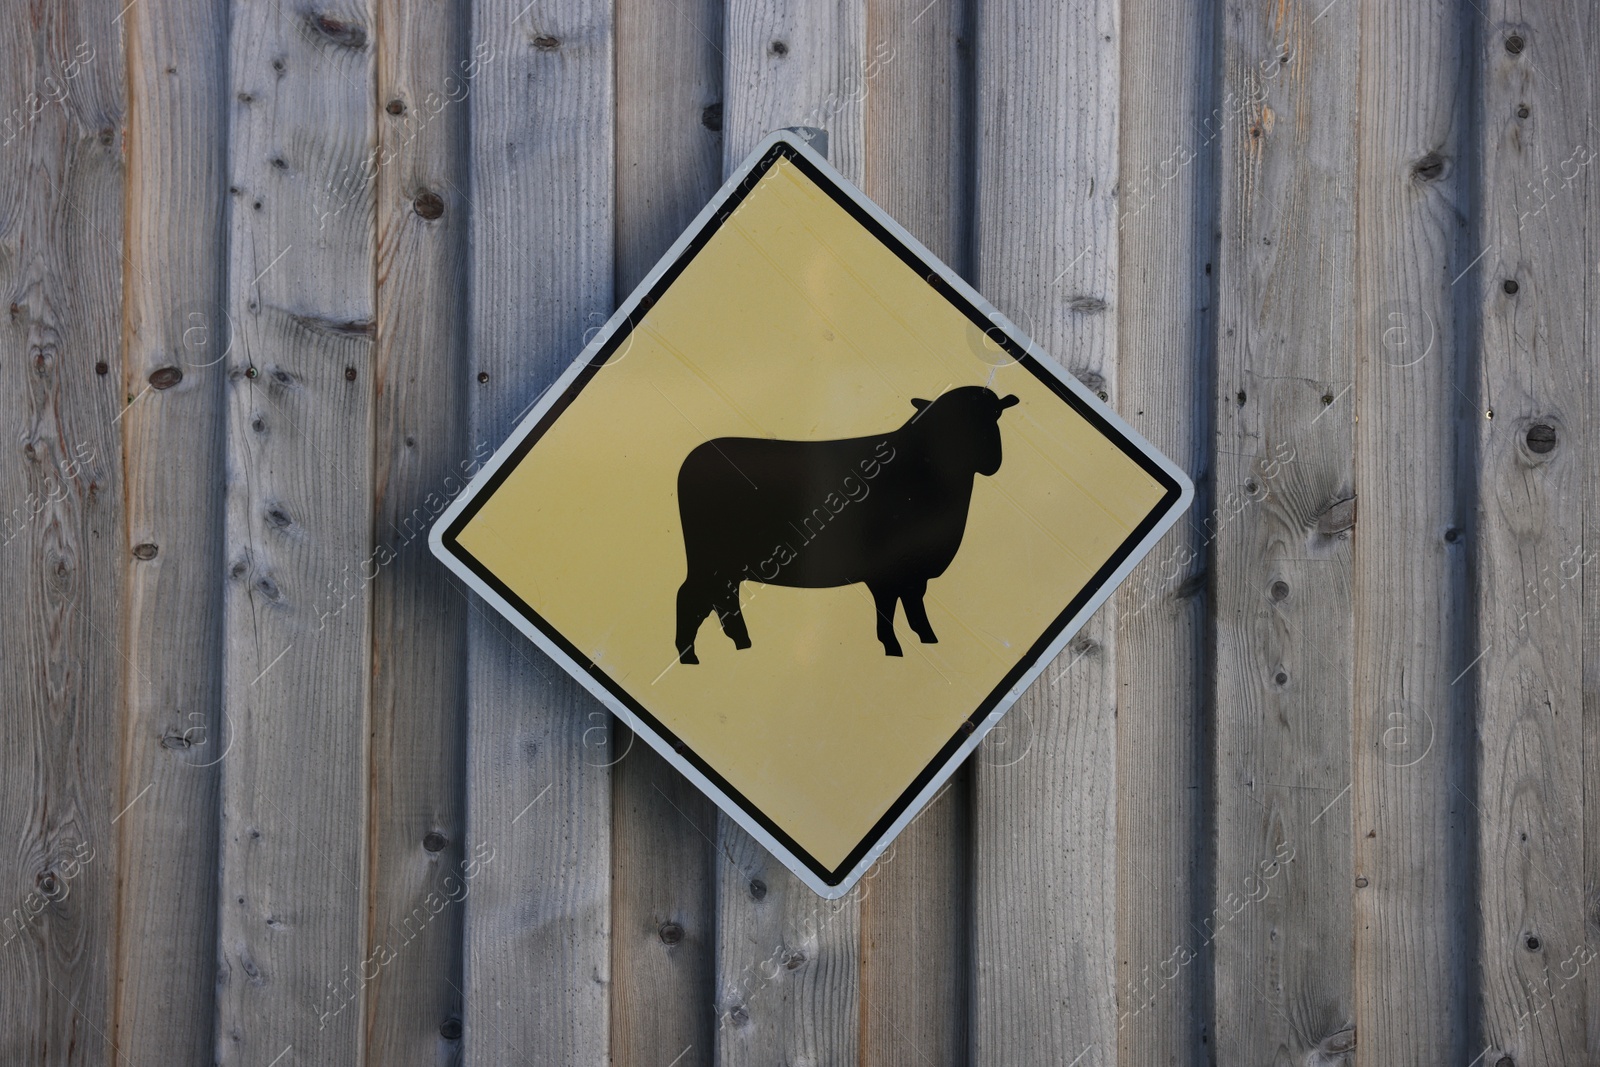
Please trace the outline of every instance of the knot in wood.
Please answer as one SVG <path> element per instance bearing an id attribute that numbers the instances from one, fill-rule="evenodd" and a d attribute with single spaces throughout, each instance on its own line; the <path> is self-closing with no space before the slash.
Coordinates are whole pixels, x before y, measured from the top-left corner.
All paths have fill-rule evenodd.
<path id="1" fill-rule="evenodd" d="M 1445 167 L 1445 159 L 1436 152 L 1430 151 L 1414 162 L 1411 168 L 1411 173 L 1414 180 L 1425 182 L 1434 181 L 1443 175 Z"/>
<path id="2" fill-rule="evenodd" d="M 361 25 L 326 14 L 315 14 L 307 16 L 307 24 L 315 33 L 336 45 L 356 50 L 364 49 L 368 39 L 367 32 Z"/>
<path id="3" fill-rule="evenodd" d="M 414 199 L 413 206 L 416 214 L 426 220 L 432 221 L 441 217 L 444 212 L 444 203 L 442 199 L 437 193 L 430 191 L 424 191 Z"/>
<path id="4" fill-rule="evenodd" d="M 159 391 L 168 389 L 181 382 L 183 375 L 181 368 L 174 366 L 165 366 L 157 369 L 150 374 L 148 380 L 151 387 Z"/>
<path id="5" fill-rule="evenodd" d="M 1547 454 L 1555 448 L 1557 443 L 1557 432 L 1555 428 L 1547 424 L 1540 423 L 1533 426 L 1528 430 L 1526 437 L 1526 444 L 1530 451 L 1536 454 Z"/>

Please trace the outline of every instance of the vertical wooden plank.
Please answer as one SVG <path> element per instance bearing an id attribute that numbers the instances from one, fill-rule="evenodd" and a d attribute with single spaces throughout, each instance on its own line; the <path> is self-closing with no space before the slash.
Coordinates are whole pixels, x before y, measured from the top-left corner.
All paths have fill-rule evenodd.
<path id="1" fill-rule="evenodd" d="M 714 1043 L 715 904 L 714 900 L 716 809 L 698 789 L 606 713 L 593 711 L 585 736 L 591 761 L 613 760 L 612 903 L 613 908 L 611 1050 L 615 1064 L 709 1063 Z M 619 0 L 616 6 L 617 62 L 616 293 L 619 300 L 633 289 L 722 183 L 722 5 L 716 0 L 696 0 L 671 7 L 645 0 Z M 610 756 L 604 755 L 609 726 L 617 729 Z"/>
<path id="2" fill-rule="evenodd" d="M 1584 735 L 1583 764 L 1591 779 L 1600 767 L 1600 650 L 1600 571 L 1591 570 L 1600 560 L 1585 555 L 1583 584 L 1582 713 Z M 1585 358 L 1586 425 L 1581 435 L 1583 454 L 1579 461 L 1588 475 L 1584 488 L 1583 543 L 1587 546 L 1600 545 L 1600 364 Z M 1600 790 L 1585 788 L 1583 796 L 1585 943 L 1592 948 L 1600 945 Z M 1600 980 L 1588 978 L 1582 990 L 1587 1029 L 1587 1055 L 1590 1062 L 1600 1060 Z M 1600 334 L 1600 308 L 1592 297 L 1585 301 L 1584 339 L 1586 352 Z M 1595 245 L 1600 234 L 1590 228 L 1585 262 L 1600 261 Z M 1594 212 L 1592 197 L 1585 196 L 1587 211 Z"/>
<path id="3" fill-rule="evenodd" d="M 374 136 L 372 13 L 364 3 L 348 0 L 311 11 L 264 2 L 241 3 L 231 12 L 231 114 L 228 308 L 235 333 L 228 359 L 224 707 L 228 756 L 222 763 L 217 1062 L 359 1063 L 363 1046 L 368 900 L 367 828 L 370 593 L 361 568 L 372 556 L 371 461 L 374 295 L 371 184 L 350 180 L 370 162 Z"/>
<path id="4" fill-rule="evenodd" d="M 1594 189 L 1597 17 L 1592 4 L 1558 3 L 1536 9 L 1492 2 L 1478 28 L 1481 183 L 1477 224 L 1482 260 L 1461 284 L 1473 286 L 1481 316 L 1477 507 L 1477 632 L 1481 657 L 1473 668 L 1478 717 L 1477 787 L 1484 1061 L 1528 1067 L 1583 1062 L 1588 1058 L 1590 989 L 1597 984 L 1584 890 L 1585 804 L 1597 777 L 1585 760 L 1582 690 L 1584 590 L 1595 578 L 1596 546 L 1585 538 L 1585 490 L 1593 484 L 1582 443 L 1595 429 L 1585 388 L 1592 360 L 1597 218 Z"/>
<path id="5" fill-rule="evenodd" d="M 864 1064 L 952 1064 L 966 1061 L 967 1042 L 970 810 L 970 775 L 962 771 L 895 842 L 888 862 L 880 862 L 870 893 L 861 895 L 860 1062 Z M 970 274 L 971 24 L 966 0 L 870 0 L 867 7 L 866 66 L 855 75 L 855 95 L 863 99 L 866 133 L 864 191 L 958 273 Z"/>
<path id="6" fill-rule="evenodd" d="M 832 902 L 819 899 L 728 818 L 719 816 L 717 838 L 722 856 L 717 879 L 717 1063 L 723 1067 L 791 1062 L 846 1063 L 857 1061 L 859 1049 L 859 903 L 864 887 Z M 724 83 L 724 168 L 731 171 L 772 129 L 800 125 L 826 128 L 830 161 L 850 180 L 860 183 L 865 152 L 862 107 L 858 88 L 865 58 L 866 0 L 730 0 L 726 12 Z"/>
<path id="7" fill-rule="evenodd" d="M 427 551 L 427 531 L 493 448 L 489 441 L 467 441 L 462 430 L 465 348 L 466 145 L 468 100 L 495 57 L 497 41 L 469 51 L 465 14 L 449 7 L 382 0 L 376 5 L 377 123 L 378 156 L 351 184 L 372 183 L 376 207 L 376 330 L 374 350 L 374 557 L 360 572 L 372 582 L 372 756 L 370 826 L 373 881 L 368 955 L 384 961 L 367 989 L 367 1062 L 377 1065 L 448 1063 L 461 1038 L 461 942 L 465 904 L 486 872 L 474 842 L 465 840 L 463 674 L 467 602 Z"/>
<path id="8" fill-rule="evenodd" d="M 1205 1063 L 1209 1018 L 1209 946 L 1199 924 L 1210 911 L 1210 798 L 1207 680 L 1208 548 L 1213 536 L 1211 487 L 1201 473 L 1210 470 L 1210 402 L 1215 354 L 1216 177 L 1221 146 L 1214 49 L 1217 5 L 1207 2 L 1180 8 L 1137 0 L 1123 4 L 1119 204 L 1120 266 L 1117 400 L 1118 412 L 1158 448 L 1193 473 L 1198 497 L 1187 519 L 1172 530 L 1118 595 L 1116 962 L 1118 1061 L 1129 1064 Z"/>
<path id="9" fill-rule="evenodd" d="M 1472 656 L 1466 551 L 1470 496 L 1460 482 L 1470 451 L 1470 347 L 1475 331 L 1458 329 L 1455 312 L 1467 290 L 1452 284 L 1474 256 L 1461 206 L 1470 202 L 1472 161 L 1470 57 L 1461 35 L 1473 13 L 1449 7 L 1377 5 L 1361 8 L 1355 321 L 1350 336 L 1355 348 L 1355 443 L 1361 518 L 1354 543 L 1355 625 L 1353 844 L 1356 1029 L 1364 1063 L 1467 1062 L 1473 1058 L 1467 1000 L 1471 970 L 1467 924 L 1472 902 L 1470 774 L 1470 685 L 1453 685 Z"/>
<path id="10" fill-rule="evenodd" d="M 1031 725 L 1032 746 L 1024 759 L 975 766 L 973 1060 L 978 1063 L 1107 1063 L 1116 1056 L 1114 983 L 1115 879 L 1115 606 L 1107 605 L 1084 629 L 1061 658 L 1008 714 Z M 1117 234 L 1119 5 L 1109 0 L 1076 0 L 1068 4 L 986 5 L 978 11 L 975 271 L 978 288 L 1081 380 L 1109 396 L 1116 379 Z M 1058 675 L 1076 657 L 1071 675 Z"/>
<path id="11" fill-rule="evenodd" d="M 725 39 L 724 172 L 738 165 L 766 134 L 779 127 L 809 126 L 827 129 L 829 162 L 854 182 L 862 179 L 865 154 L 864 116 L 860 92 L 866 67 L 866 0 L 727 0 Z"/>
<path id="12" fill-rule="evenodd" d="M 610 967 L 610 770 L 583 743 L 598 705 L 517 633 L 474 602 L 468 624 L 468 838 L 495 851 L 467 906 L 465 944 L 467 1061 L 476 1065 L 557 1063 L 593 1067 L 607 1062 Z M 530 5 L 523 0 L 477 0 L 472 7 L 473 39 L 495 42 L 498 57 L 480 76 L 471 99 L 468 360 L 455 368 L 469 394 L 469 439 L 498 446 L 521 414 L 580 351 L 586 328 L 603 324 L 613 307 L 614 96 L 612 7 L 601 0 L 568 0 Z"/>
<path id="13" fill-rule="evenodd" d="M 1235 1 L 1225 9 L 1220 303 L 1216 397 L 1215 685 L 1217 838 L 1213 909 L 1201 924 L 1213 941 L 1216 1015 L 1213 1053 L 1218 1063 L 1345 1062 L 1354 1044 L 1352 989 L 1351 733 L 1353 637 L 1351 540 L 1357 519 L 1353 451 L 1354 243 L 1359 5 L 1319 3 L 1266 4 Z"/>
<path id="14" fill-rule="evenodd" d="M 0 420 L 7 442 L 0 473 L 0 593 L 6 606 L 0 688 L 8 738 L 0 764 L 0 833 L 9 857 L 0 876 L 0 988 L 6 991 L 5 1026 L 0 1028 L 0 1062 L 109 1064 L 118 885 L 119 744 L 126 668 L 123 612 L 127 559 L 120 429 L 113 421 L 123 407 L 121 345 L 125 76 L 118 32 L 97 4 L 67 3 L 11 13 L 0 32 L 8 67 L 0 79 L 5 118 L 0 119 L 0 283 L 9 312 L 0 346 Z"/>
<path id="15" fill-rule="evenodd" d="M 128 654 L 123 666 L 128 693 L 120 828 L 124 861 L 114 1041 L 124 1063 L 198 1063 L 209 1059 L 214 1041 L 217 919 L 218 781 L 226 743 L 220 719 L 224 432 L 224 356 L 230 333 L 223 313 L 228 100 L 226 14 L 211 3 L 164 0 L 132 6 L 124 15 L 130 84 L 124 393 L 139 397 L 120 416 L 128 483 Z"/>

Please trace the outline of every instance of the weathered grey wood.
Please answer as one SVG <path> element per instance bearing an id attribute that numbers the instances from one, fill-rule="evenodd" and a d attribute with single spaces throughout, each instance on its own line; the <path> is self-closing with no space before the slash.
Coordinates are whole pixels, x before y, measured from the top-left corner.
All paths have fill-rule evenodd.
<path id="1" fill-rule="evenodd" d="M 962 771 L 896 841 L 889 862 L 880 862 L 870 891 L 861 896 L 860 1062 L 864 1064 L 954 1064 L 967 1060 L 970 775 Z M 970 109 L 972 104 L 970 10 L 965 0 L 871 0 L 867 6 L 866 67 L 855 74 L 855 95 L 863 99 L 866 134 L 864 191 L 958 273 L 970 274 Z"/>
<path id="2" fill-rule="evenodd" d="M 782 127 L 809 126 L 827 130 L 829 161 L 852 181 L 862 179 L 865 154 L 864 114 L 860 95 L 867 63 L 866 0 L 728 0 L 725 31 L 724 118 L 724 172 L 738 165 L 767 133 Z"/>
<path id="3" fill-rule="evenodd" d="M 603 709 L 508 624 L 474 601 L 468 625 L 467 708 L 468 841 L 495 851 L 467 904 L 465 942 L 465 1056 L 474 1065 L 557 1063 L 593 1067 L 607 1062 L 610 979 L 610 770 L 583 743 Z M 472 6 L 473 39 L 493 42 L 498 56 L 478 77 L 470 102 L 470 231 L 468 359 L 455 368 L 469 394 L 469 438 L 497 447 L 519 416 L 578 354 L 587 328 L 604 323 L 613 306 L 614 95 L 612 9 L 602 0 L 566 0 L 529 6 L 521 0 L 478 0 Z"/>
<path id="4" fill-rule="evenodd" d="M 1225 11 L 1219 331 L 1215 418 L 1215 664 L 1217 837 L 1212 910 L 1200 925 L 1212 939 L 1216 1008 L 1212 1053 L 1217 1063 L 1344 1062 L 1354 1043 L 1350 947 L 1352 942 L 1351 735 L 1353 640 L 1351 540 L 1356 519 L 1353 443 L 1354 256 L 1358 6 L 1309 4 L 1275 8 L 1229 2 Z"/>
<path id="5" fill-rule="evenodd" d="M 718 841 L 717 1038 L 717 1065 L 786 1063 L 849 1064 L 858 1062 L 860 993 L 858 948 L 861 901 L 873 892 L 876 877 L 892 859 L 892 850 L 848 895 L 834 901 L 823 900 L 794 877 L 761 846 L 724 816 Z"/>
<path id="6" fill-rule="evenodd" d="M 1115 1056 L 1115 629 L 1115 606 L 1108 605 L 1087 625 L 1064 655 L 1009 713 L 1012 730 L 1027 723 L 1032 743 L 1023 759 L 975 765 L 972 1060 L 985 1064 L 1104 1062 Z M 1068 4 L 987 5 L 977 13 L 976 193 L 974 267 L 978 288 L 1079 379 L 1109 393 L 1116 376 L 1119 5 L 1105 0 L 1077 0 Z M 1049 683 L 1075 657 L 1070 677 Z"/>
<path id="7" fill-rule="evenodd" d="M 123 408 L 121 346 L 125 75 L 118 34 L 94 4 L 66 3 L 9 15 L 0 31 L 7 69 L 0 77 L 0 280 L 9 314 L 0 341 L 0 422 L 7 440 L 0 470 L 0 602 L 5 603 L 0 684 L 7 740 L 0 761 L 0 836 L 7 857 L 0 869 L 0 978 L 6 1022 L 0 1028 L 0 1060 L 7 1063 L 110 1064 L 119 848 L 121 710 L 125 697 L 125 586 L 128 558 L 120 429 L 113 421 Z"/>
<path id="8" fill-rule="evenodd" d="M 213 3 L 162 0 L 132 7 L 123 15 L 130 94 L 127 136 L 128 204 L 123 382 L 136 400 L 119 416 L 127 467 L 128 659 L 102 646 L 97 654 L 110 666 L 124 668 L 127 687 L 120 831 L 124 855 L 116 968 L 117 1016 L 111 1036 L 124 1063 L 202 1063 L 211 1059 L 215 1026 L 219 775 L 226 742 L 221 719 L 224 428 L 224 357 L 230 333 L 223 310 L 228 106 L 226 18 Z"/>
<path id="9" fill-rule="evenodd" d="M 1366 7 L 1361 16 L 1355 321 L 1349 336 L 1355 348 L 1356 388 L 1342 400 L 1360 415 L 1355 427 L 1356 477 L 1361 503 L 1353 563 L 1356 616 L 1353 742 L 1354 986 L 1360 1061 L 1374 1063 L 1468 1062 L 1473 1059 L 1468 1011 L 1472 810 L 1462 790 L 1470 791 L 1470 687 L 1452 684 L 1472 657 L 1467 565 L 1470 486 L 1460 484 L 1471 438 L 1468 366 L 1474 329 L 1458 327 L 1455 311 L 1467 291 L 1451 284 L 1474 257 L 1461 205 L 1469 203 L 1472 141 L 1468 50 L 1463 47 L 1471 12 L 1424 6 Z"/>
<path id="10" fill-rule="evenodd" d="M 856 1062 L 859 1051 L 859 890 L 833 902 L 821 901 L 726 816 L 718 818 L 716 1015 L 716 1061 L 721 1067 L 796 1062 L 824 1064 Z M 850 180 L 861 182 L 864 157 L 864 124 L 859 87 L 865 56 L 866 0 L 731 0 L 726 11 L 724 82 L 724 168 L 731 171 L 772 129 L 799 125 L 826 129 L 830 161 Z"/>
<path id="11" fill-rule="evenodd" d="M 376 5 L 377 131 L 379 154 L 372 183 L 376 207 L 376 331 L 372 385 L 376 398 L 373 435 L 375 545 L 386 549 L 364 572 L 372 575 L 372 765 L 370 806 L 373 876 L 370 953 L 382 946 L 393 956 L 367 988 L 368 1064 L 431 1064 L 447 1061 L 459 1045 L 462 1007 L 461 946 L 465 905 L 481 876 L 476 843 L 465 838 L 465 736 L 462 697 L 467 594 L 453 587 L 427 548 L 427 531 L 493 448 L 487 441 L 468 441 L 463 431 L 467 215 L 465 163 L 468 101 L 503 41 L 468 43 L 465 12 L 446 6 L 382 0 Z"/>
<path id="12" fill-rule="evenodd" d="M 611 1056 L 616 1064 L 709 1063 L 714 1045 L 714 1028 L 716 808 L 668 763 L 609 716 L 591 714 L 589 760 L 613 763 Z M 666 7 L 648 0 L 621 0 L 616 6 L 617 60 L 616 293 L 619 300 L 633 289 L 722 183 L 722 4 L 711 0 Z M 616 730 L 609 755 L 604 745 Z"/>
<path id="13" fill-rule="evenodd" d="M 1185 7 L 1140 2 L 1123 4 L 1122 19 L 1119 335 L 1116 398 L 1119 412 L 1158 448 L 1190 472 L 1198 491 L 1190 514 L 1156 548 L 1118 596 L 1117 805 L 1117 1059 L 1127 1064 L 1203 1064 L 1209 1005 L 1209 950 L 1195 926 L 1210 909 L 1207 653 L 1209 516 L 1210 396 L 1215 343 L 1217 174 L 1221 145 L 1215 121 L 1206 122 L 1216 108 L 1214 42 L 1218 5 L 1208 2 Z"/>
<path id="14" fill-rule="evenodd" d="M 363 1001 L 368 981 L 368 752 L 370 587 L 362 571 L 372 557 L 373 207 L 371 187 L 357 179 L 374 148 L 373 11 L 349 0 L 309 12 L 272 3 L 244 3 L 231 12 L 228 308 L 235 333 L 227 360 L 227 470 L 224 691 L 222 785 L 217 1062 L 254 1065 L 292 1054 L 296 1062 L 358 1063 L 365 1039 Z"/>
<path id="15" fill-rule="evenodd" d="M 1482 260 L 1459 284 L 1471 286 L 1481 312 L 1477 462 L 1477 661 L 1472 670 L 1478 715 L 1477 788 L 1482 1041 L 1485 1061 L 1535 1067 L 1588 1061 L 1595 1024 L 1585 1019 L 1596 980 L 1593 918 L 1584 880 L 1587 793 L 1593 791 L 1597 770 L 1585 763 L 1582 693 L 1584 662 L 1595 650 L 1582 644 L 1584 588 L 1595 579 L 1596 545 L 1585 537 L 1586 489 L 1594 484 L 1584 444 L 1595 430 L 1591 375 L 1597 241 L 1592 120 L 1597 102 L 1594 50 L 1600 23 L 1591 4 L 1557 3 L 1532 10 L 1496 2 L 1486 6 L 1477 42 L 1480 179 L 1477 233 Z"/>

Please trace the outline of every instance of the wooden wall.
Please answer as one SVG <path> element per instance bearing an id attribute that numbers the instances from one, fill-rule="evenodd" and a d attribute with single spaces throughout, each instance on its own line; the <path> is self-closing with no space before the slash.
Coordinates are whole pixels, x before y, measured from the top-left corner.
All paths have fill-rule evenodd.
<path id="1" fill-rule="evenodd" d="M 1551 1067 L 1600 1060 L 1600 651 L 1600 184 L 1596 180 L 1600 12 L 1583 0 L 1453 5 L 1354 0 L 1062 0 L 471 0 L 59 0 L 12 6 L 0 28 L 0 547 L 0 1062 L 7 1064 L 472 1065 L 1425 1064 Z M 790 124 L 826 127 L 834 163 L 1195 477 L 1198 503 L 851 896 L 818 900 L 430 558 L 426 528 L 758 139 Z"/>

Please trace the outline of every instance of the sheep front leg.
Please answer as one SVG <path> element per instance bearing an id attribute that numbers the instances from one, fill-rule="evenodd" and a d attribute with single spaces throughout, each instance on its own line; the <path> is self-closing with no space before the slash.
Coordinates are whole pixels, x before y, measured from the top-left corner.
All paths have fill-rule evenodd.
<path id="1" fill-rule="evenodd" d="M 886 655 L 896 657 L 902 656 L 903 652 L 894 632 L 894 614 L 898 595 L 896 591 L 882 585 L 869 584 L 869 589 L 873 597 L 877 620 L 877 637 L 883 645 Z"/>
<path id="2" fill-rule="evenodd" d="M 927 582 L 923 581 L 909 586 L 901 593 L 900 598 L 909 624 L 922 643 L 937 643 L 937 638 L 928 619 L 924 604 L 924 598 Z"/>

